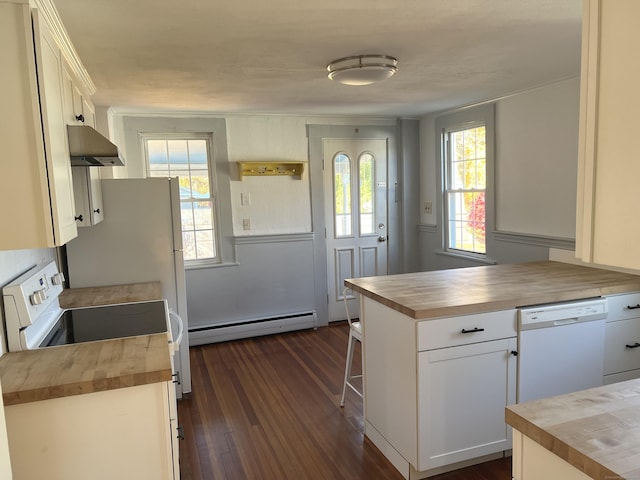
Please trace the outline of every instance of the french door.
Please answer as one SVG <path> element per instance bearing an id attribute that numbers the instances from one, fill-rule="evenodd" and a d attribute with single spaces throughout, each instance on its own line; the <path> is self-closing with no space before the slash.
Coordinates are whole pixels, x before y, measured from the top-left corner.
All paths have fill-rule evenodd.
<path id="1" fill-rule="evenodd" d="M 344 320 L 346 316 L 343 294 L 345 279 L 369 276 L 386 275 L 387 268 L 387 139 L 324 139 L 323 144 L 327 260 L 328 298 L 329 321 Z M 347 304 L 352 318 L 359 316 L 359 305 L 352 293 L 348 291 Z"/>

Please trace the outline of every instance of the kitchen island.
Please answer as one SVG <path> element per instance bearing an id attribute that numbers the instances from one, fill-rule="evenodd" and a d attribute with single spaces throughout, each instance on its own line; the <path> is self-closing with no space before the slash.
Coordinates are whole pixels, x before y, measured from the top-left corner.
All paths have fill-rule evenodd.
<path id="1" fill-rule="evenodd" d="M 360 313 L 364 328 L 363 356 L 364 364 L 364 401 L 365 433 L 406 478 L 421 478 L 501 456 L 512 447 L 511 431 L 504 422 L 504 407 L 515 403 L 517 339 L 516 319 L 518 307 L 622 294 L 640 291 L 640 276 L 555 262 L 533 262 L 522 264 L 500 265 L 345 280 L 345 285 L 360 294 Z"/>
<path id="2" fill-rule="evenodd" d="M 513 479 L 518 480 L 544 480 L 548 479 L 581 480 L 593 479 L 597 480 L 640 479 L 640 379 L 636 379 L 508 407 L 505 414 L 507 423 L 514 428 L 513 467 Z"/>
<path id="3" fill-rule="evenodd" d="M 177 420 L 175 392 L 172 380 L 172 363 L 169 339 L 166 332 L 147 335 L 89 342 L 7 353 L 0 357 L 0 376 L 13 474 L 15 478 L 46 478 L 53 480 L 93 479 L 97 480 L 149 478 L 171 480 L 179 477 L 175 431 Z M 159 282 L 140 284 L 66 290 L 59 301 L 65 308 L 162 299 Z"/>

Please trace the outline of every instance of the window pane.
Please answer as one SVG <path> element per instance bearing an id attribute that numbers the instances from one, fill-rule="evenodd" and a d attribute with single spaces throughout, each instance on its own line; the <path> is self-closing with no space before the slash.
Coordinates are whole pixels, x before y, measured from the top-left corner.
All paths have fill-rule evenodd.
<path id="1" fill-rule="evenodd" d="M 167 152 L 166 141 L 162 140 L 149 140 L 147 143 L 147 151 L 149 158 L 149 163 L 152 169 L 156 168 L 159 169 L 163 169 L 167 170 L 168 164 L 168 159 Z"/>
<path id="2" fill-rule="evenodd" d="M 351 180 L 350 161 L 349 157 L 343 154 L 339 154 L 334 157 L 334 206 L 335 228 L 335 236 L 337 237 L 352 236 L 351 203 Z"/>
<path id="3" fill-rule="evenodd" d="M 193 203 L 194 221 L 194 225 L 196 229 L 213 229 L 212 214 L 212 201 L 197 201 Z"/>
<path id="4" fill-rule="evenodd" d="M 187 141 L 183 140 L 167 140 L 167 146 L 169 154 L 170 170 L 188 169 Z"/>
<path id="5" fill-rule="evenodd" d="M 206 140 L 188 140 L 188 146 L 191 168 L 194 169 L 200 168 L 207 169 L 207 155 Z"/>
<path id="6" fill-rule="evenodd" d="M 448 204 L 449 210 L 448 247 L 452 249 L 463 250 L 476 253 L 486 253 L 485 236 L 485 192 L 466 192 L 462 193 L 448 193 Z"/>
<path id="7" fill-rule="evenodd" d="M 181 202 L 181 221 L 183 230 L 193 229 L 194 225 L 193 210 L 193 206 L 191 202 Z"/>
<path id="8" fill-rule="evenodd" d="M 209 181 L 208 172 L 205 170 L 204 172 L 197 171 L 197 172 L 191 171 L 191 191 L 194 198 L 210 198 Z"/>
<path id="9" fill-rule="evenodd" d="M 195 231 L 196 246 L 197 258 L 208 258 L 216 256 L 215 255 L 213 233 L 211 230 L 206 230 L 202 231 Z"/>
<path id="10" fill-rule="evenodd" d="M 184 260 L 194 260 L 197 258 L 196 255 L 195 236 L 193 231 L 183 231 L 183 248 Z"/>
<path id="11" fill-rule="evenodd" d="M 375 193 L 375 172 L 374 159 L 371 154 L 365 153 L 359 157 L 359 195 L 360 225 L 360 235 L 375 234 L 374 220 L 375 216 L 375 205 L 374 201 Z"/>

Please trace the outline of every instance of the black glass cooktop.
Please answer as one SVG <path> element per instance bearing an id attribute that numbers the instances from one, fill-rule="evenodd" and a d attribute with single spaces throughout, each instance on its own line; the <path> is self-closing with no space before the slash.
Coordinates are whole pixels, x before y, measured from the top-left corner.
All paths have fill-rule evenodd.
<path id="1" fill-rule="evenodd" d="M 164 301 L 150 301 L 146 302 L 131 303 L 65 310 L 51 331 L 39 346 L 46 347 L 134 336 L 167 332 L 167 319 Z"/>

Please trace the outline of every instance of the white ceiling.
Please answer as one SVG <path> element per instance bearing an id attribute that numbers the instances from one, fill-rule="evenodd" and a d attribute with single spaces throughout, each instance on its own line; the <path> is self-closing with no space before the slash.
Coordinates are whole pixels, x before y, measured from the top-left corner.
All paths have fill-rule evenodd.
<path id="1" fill-rule="evenodd" d="M 580 61 L 581 0 L 324 0 L 312 2 L 305 0 L 54 0 L 71 38 L 97 88 L 94 103 L 116 107 L 235 113 L 349 114 L 413 116 L 477 102 L 579 75 Z M 326 64 L 340 57 L 377 52 L 399 58 L 399 74 L 379 84 L 359 87 L 338 84 L 326 78 Z"/>

